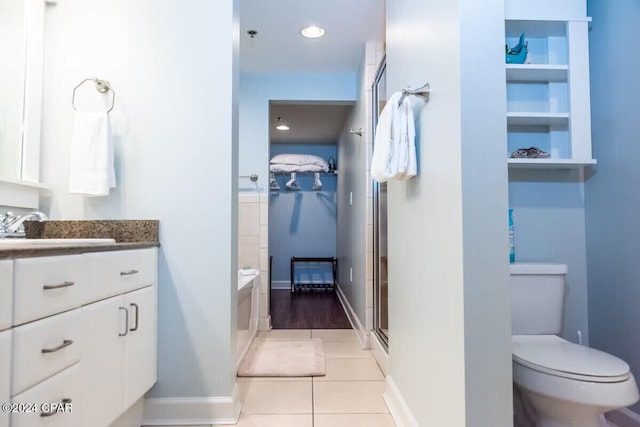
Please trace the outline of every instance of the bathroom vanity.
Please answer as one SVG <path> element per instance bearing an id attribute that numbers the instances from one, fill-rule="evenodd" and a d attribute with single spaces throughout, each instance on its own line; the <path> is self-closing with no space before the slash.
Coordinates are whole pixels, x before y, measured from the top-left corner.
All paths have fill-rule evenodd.
<path id="1" fill-rule="evenodd" d="M 62 426 L 66 427 L 107 426 L 145 394 L 156 381 L 157 248 L 158 242 L 144 243 L 125 243 L 33 246 L 27 245 L 0 247 L 0 403 L 4 404 L 0 416 L 0 427 Z"/>

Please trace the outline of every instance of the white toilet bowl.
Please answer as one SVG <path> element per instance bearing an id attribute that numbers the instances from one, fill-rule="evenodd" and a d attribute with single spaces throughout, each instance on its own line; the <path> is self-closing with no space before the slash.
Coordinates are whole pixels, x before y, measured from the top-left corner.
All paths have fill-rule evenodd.
<path id="1" fill-rule="evenodd" d="M 601 414 L 607 411 L 628 406 L 636 402 L 639 397 L 636 382 L 627 364 L 616 357 L 595 349 L 571 343 L 555 335 L 513 335 L 512 339 L 513 351 L 513 379 L 526 399 L 530 401 L 537 411 L 537 427 L 601 427 L 600 420 Z"/>

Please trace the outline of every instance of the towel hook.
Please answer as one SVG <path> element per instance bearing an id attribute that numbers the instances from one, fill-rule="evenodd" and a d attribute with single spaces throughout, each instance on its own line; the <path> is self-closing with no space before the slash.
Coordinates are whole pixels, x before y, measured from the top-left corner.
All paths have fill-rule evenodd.
<path id="1" fill-rule="evenodd" d="M 355 130 L 351 128 L 350 129 L 349 133 L 351 134 L 355 134 L 361 136 L 362 136 L 363 132 L 362 128 Z"/>
<path id="2" fill-rule="evenodd" d="M 402 95 L 398 103 L 401 104 L 405 97 L 409 95 L 413 95 L 423 97 L 427 101 L 429 100 L 430 88 L 430 83 L 428 82 L 422 86 L 418 88 L 414 89 L 408 87 L 402 90 Z"/>
<path id="3" fill-rule="evenodd" d="M 108 113 L 113 110 L 115 103 L 115 90 L 113 89 L 108 81 L 100 79 L 94 77 L 85 79 L 74 87 L 72 97 L 72 107 L 75 111 L 79 111 L 75 103 L 76 93 L 77 89 L 85 83 L 89 81 L 95 82 L 94 83 L 97 91 L 102 94 L 110 92 L 112 93 L 112 100 L 110 108 L 106 112 Z"/>

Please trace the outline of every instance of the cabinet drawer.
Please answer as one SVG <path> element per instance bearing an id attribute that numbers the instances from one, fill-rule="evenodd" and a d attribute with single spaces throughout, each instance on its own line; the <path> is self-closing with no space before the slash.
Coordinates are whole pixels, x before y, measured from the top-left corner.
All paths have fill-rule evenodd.
<path id="1" fill-rule="evenodd" d="M 39 413 L 11 413 L 11 427 L 82 427 L 81 420 L 82 401 L 81 388 L 80 364 L 78 363 L 68 368 L 56 375 L 38 384 L 24 392 L 12 398 L 11 403 L 31 404 L 36 403 Z M 47 406 L 54 404 L 61 404 L 69 402 L 65 412 L 59 412 L 46 416 L 41 410 L 41 404 L 46 404 L 44 409 L 48 410 Z"/>
<path id="2" fill-rule="evenodd" d="M 82 310 L 74 310 L 56 315 L 14 328 L 13 355 L 11 396 L 16 395 L 43 380 L 57 373 L 79 361 L 82 347 L 82 324 L 90 319 L 82 319 Z"/>
<path id="3" fill-rule="evenodd" d="M 146 249 L 118 251 L 85 254 L 88 276 L 88 285 L 84 298 L 85 303 L 95 301 L 150 285 L 156 281 L 157 269 L 157 248 Z"/>
<path id="4" fill-rule="evenodd" d="M 11 367 L 11 344 L 12 330 L 7 330 L 0 333 L 0 403 L 4 403 L 9 402 L 10 390 L 9 390 Z M 9 414 L 4 411 L 0 411 L 0 427 L 9 427 Z"/>
<path id="5" fill-rule="evenodd" d="M 81 305 L 81 289 L 85 284 L 82 268 L 82 255 L 71 255 L 69 256 L 61 256 L 23 259 L 16 259 L 14 266 L 14 325 L 18 325 L 50 315 L 62 312 Z"/>
<path id="6" fill-rule="evenodd" d="M 13 299 L 12 295 L 13 291 L 13 260 L 5 260 L 0 262 L 0 330 L 8 329 L 12 323 L 12 307 Z"/>

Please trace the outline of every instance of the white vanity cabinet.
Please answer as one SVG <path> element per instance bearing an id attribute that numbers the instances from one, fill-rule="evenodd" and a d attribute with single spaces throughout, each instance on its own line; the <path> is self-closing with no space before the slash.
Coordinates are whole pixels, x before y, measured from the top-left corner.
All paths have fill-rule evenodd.
<path id="1" fill-rule="evenodd" d="M 12 309 L 13 301 L 13 260 L 4 260 L 0 262 L 0 331 L 10 328 L 12 324 L 13 313 Z"/>
<path id="2" fill-rule="evenodd" d="M 0 332 L 0 403 L 71 403 L 72 412 L 50 414 L 42 413 L 14 413 L 9 416 L 0 413 L 0 427 L 29 427 L 50 426 L 71 427 L 106 427 L 148 391 L 156 381 L 157 249 L 153 248 L 107 251 L 68 255 L 13 259 L 0 261 L 0 304 L 6 305 L 5 297 L 12 303 L 8 308 L 10 328 Z M 0 322 L 7 316 L 3 305 Z"/>
<path id="3" fill-rule="evenodd" d="M 141 289 L 117 296 L 83 307 L 83 318 L 86 319 L 87 348 L 83 356 L 83 387 L 85 394 L 84 414 L 85 418 L 84 425 L 91 425 L 97 427 L 108 425 L 149 390 L 156 380 L 156 305 L 156 286 L 148 286 Z"/>
<path id="4" fill-rule="evenodd" d="M 14 325 L 18 325 L 50 315 L 71 309 L 80 307 L 82 303 L 81 289 L 86 285 L 84 278 L 83 259 L 82 255 L 57 256 L 19 259 L 14 260 Z"/>
<path id="5" fill-rule="evenodd" d="M 11 329 L 0 332 L 0 404 L 6 403 L 10 402 L 10 385 L 11 363 L 11 345 L 12 331 Z M 4 411 L 0 411 L 0 427 L 9 427 L 9 414 Z"/>

